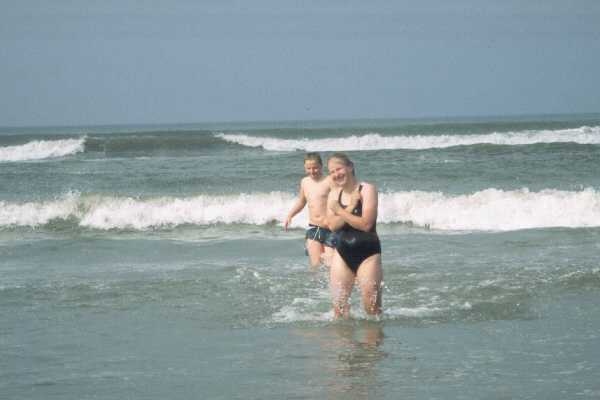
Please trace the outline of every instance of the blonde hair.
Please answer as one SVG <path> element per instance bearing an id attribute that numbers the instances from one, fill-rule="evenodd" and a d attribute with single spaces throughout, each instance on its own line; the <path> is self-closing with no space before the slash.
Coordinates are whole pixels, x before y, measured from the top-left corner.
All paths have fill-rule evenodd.
<path id="1" fill-rule="evenodd" d="M 345 153 L 337 152 L 329 156 L 328 161 L 329 162 L 334 159 L 339 161 L 344 165 L 352 168 L 352 173 L 354 177 L 355 175 L 355 169 L 354 164 L 350 159 Z"/>
<path id="2" fill-rule="evenodd" d="M 304 157 L 304 162 L 309 161 L 315 161 L 321 166 L 323 166 L 323 163 L 320 155 L 318 154 L 320 153 L 312 152 L 308 152 L 310 153 L 306 153 Z"/>

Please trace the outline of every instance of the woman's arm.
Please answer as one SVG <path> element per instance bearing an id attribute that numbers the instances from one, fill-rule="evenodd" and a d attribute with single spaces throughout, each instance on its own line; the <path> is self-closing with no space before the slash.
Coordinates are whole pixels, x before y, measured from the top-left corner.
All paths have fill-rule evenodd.
<path id="1" fill-rule="evenodd" d="M 336 212 L 337 216 L 341 218 L 345 222 L 357 229 L 367 232 L 371 230 L 375 224 L 377 218 L 378 206 L 378 194 L 375 186 L 371 184 L 365 183 L 363 186 L 361 193 L 362 203 L 362 216 L 357 216 L 351 213 L 352 208 L 348 207 L 345 209 L 339 206 Z"/>
<path id="2" fill-rule="evenodd" d="M 338 203 L 338 198 L 340 189 L 332 189 L 329 194 L 327 204 L 327 223 L 330 230 L 335 231 L 339 230 L 343 226 L 345 222 L 337 213 L 337 209 L 341 208 Z"/>

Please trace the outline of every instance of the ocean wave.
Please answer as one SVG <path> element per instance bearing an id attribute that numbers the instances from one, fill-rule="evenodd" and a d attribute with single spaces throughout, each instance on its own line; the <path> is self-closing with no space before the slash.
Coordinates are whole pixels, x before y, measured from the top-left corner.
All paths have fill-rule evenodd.
<path id="1" fill-rule="evenodd" d="M 32 141 L 25 144 L 12 146 L 0 147 L 0 162 L 10 162 L 21 161 L 38 160 L 61 157 L 78 153 L 84 151 L 86 138 L 71 139 L 51 140 L 42 140 Z"/>
<path id="2" fill-rule="evenodd" d="M 184 198 L 166 197 L 145 199 L 128 197 L 87 195 L 71 193 L 53 201 L 17 203 L 0 202 L 0 227 L 40 227 L 65 219 L 84 228 L 104 230 L 142 230 L 168 228 L 184 225 L 242 224 L 257 225 L 280 224 L 295 201 L 295 194 L 283 192 L 269 192 L 218 196 L 202 195 Z M 492 188 L 470 194 L 454 195 L 435 192 L 416 191 L 380 193 L 378 224 L 406 224 L 433 230 L 450 231 L 506 231 L 526 229 L 564 227 L 575 228 L 600 226 L 600 193 L 591 187 L 580 191 L 563 191 L 552 189 L 533 192 L 526 189 L 507 191 Z M 307 225 L 307 214 L 304 210 L 293 219 L 292 227 L 301 228 Z"/>
<path id="3" fill-rule="evenodd" d="M 109 154 L 113 153 L 169 151 L 205 150 L 217 145 L 223 145 L 222 139 L 216 138 L 207 131 L 181 131 L 149 132 L 138 132 L 116 135 L 98 135 L 90 136 L 86 142 L 86 152 L 103 152 Z"/>
<path id="4" fill-rule="evenodd" d="M 263 225 L 278 221 L 287 213 L 294 200 L 294 196 L 290 193 L 273 192 L 269 193 L 245 194 L 226 196 L 214 196 L 202 195 L 186 198 L 167 197 L 144 199 L 128 197 L 85 195 L 70 193 L 57 200 L 41 202 L 14 203 L 0 202 L 0 227 L 12 227 L 21 226 L 36 227 L 43 226 L 57 220 L 75 219 L 80 227 L 105 230 L 113 229 L 138 230 L 184 225 L 241 224 Z M 300 215 L 297 223 L 303 219 Z"/>
<path id="5" fill-rule="evenodd" d="M 541 143 L 561 143 L 600 144 L 600 126 L 590 127 L 584 126 L 580 128 L 556 130 L 531 130 L 514 132 L 462 135 L 440 135 L 384 136 L 376 132 L 345 137 L 314 139 L 305 138 L 295 139 L 287 139 L 253 136 L 245 134 L 215 133 L 215 137 L 244 146 L 261 148 L 271 151 L 349 151 L 399 149 L 419 150 L 484 144 L 501 145 L 525 145 Z"/>
<path id="6" fill-rule="evenodd" d="M 450 195 L 442 193 L 416 191 L 380 194 L 379 219 L 385 223 L 407 223 L 435 230 L 462 230 L 509 231 L 527 229 L 562 227 L 575 228 L 600 226 L 600 193 L 591 187 L 580 191 L 564 191 L 549 189 L 533 192 L 526 188 L 518 190 L 506 191 L 491 188 L 471 194 L 457 195 Z"/>

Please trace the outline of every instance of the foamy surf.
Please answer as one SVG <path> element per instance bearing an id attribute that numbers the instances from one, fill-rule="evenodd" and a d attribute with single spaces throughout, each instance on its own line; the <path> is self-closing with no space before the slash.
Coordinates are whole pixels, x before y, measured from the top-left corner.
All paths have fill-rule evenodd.
<path id="1" fill-rule="evenodd" d="M 370 133 L 362 135 L 354 135 L 346 137 L 314 139 L 303 138 L 297 139 L 281 139 L 269 137 L 252 136 L 245 134 L 216 133 L 214 136 L 231 143 L 235 143 L 243 146 L 261 148 L 271 151 L 350 151 L 403 149 L 412 150 L 419 150 L 483 144 L 502 145 L 524 145 L 542 143 L 561 143 L 600 144 L 600 126 L 590 127 L 583 126 L 575 129 L 525 131 L 466 135 L 440 135 L 384 136 L 378 133 Z"/>
<path id="2" fill-rule="evenodd" d="M 290 193 L 272 192 L 270 193 L 242 194 L 226 196 L 214 196 L 202 195 L 186 198 L 165 197 L 144 199 L 128 197 L 85 195 L 71 193 L 53 201 L 20 203 L 0 202 L 0 227 L 28 226 L 33 227 L 43 226 L 54 220 L 76 219 L 79 226 L 94 229 L 107 230 L 111 229 L 138 230 L 185 225 L 242 224 L 263 225 L 282 220 L 296 198 Z M 306 226 L 305 214 L 297 216 L 294 226 Z"/>
<path id="3" fill-rule="evenodd" d="M 506 191 L 491 188 L 471 194 L 451 195 L 440 193 L 416 191 L 393 193 L 384 193 L 380 194 L 379 221 L 386 223 L 407 223 L 436 230 L 464 230 L 507 231 L 540 228 L 564 227 L 575 228 L 600 226 L 600 193 L 591 187 L 581 191 L 564 191 L 549 189 L 538 192 L 532 192 L 525 188 L 520 190 Z"/>
<path id="4" fill-rule="evenodd" d="M 0 162 L 10 162 L 21 161 L 38 160 L 62 157 L 78 153 L 84 151 L 86 138 L 79 138 L 77 139 L 47 140 L 32 141 L 25 144 L 12 146 L 0 147 Z"/>
<path id="5" fill-rule="evenodd" d="M 141 198 L 71 194 L 52 201 L 18 203 L 0 202 L 0 227 L 43 226 L 55 220 L 74 220 L 80 227 L 103 230 L 141 230 L 167 228 L 183 225 L 244 224 L 261 226 L 275 223 L 279 225 L 295 201 L 295 194 L 283 192 L 269 192 L 219 196 L 201 195 L 184 198 L 167 197 L 153 198 Z M 575 228 L 600 226 L 600 193 L 591 187 L 580 191 L 563 191 L 551 189 L 533 192 L 526 189 L 507 191 L 492 188 L 470 194 L 454 195 L 435 192 L 416 191 L 380 193 L 378 224 L 406 224 L 440 231 L 508 231 L 526 229 L 564 227 Z M 293 220 L 292 227 L 303 228 L 308 224 L 305 210 Z"/>
<path id="6" fill-rule="evenodd" d="M 315 322 L 330 321 L 334 319 L 333 311 L 330 310 L 326 312 L 318 311 L 314 310 L 310 311 L 293 306 L 287 305 L 289 306 L 284 306 L 278 311 L 272 315 L 272 322 L 279 323 Z"/>
<path id="7" fill-rule="evenodd" d="M 34 227 L 43 226 L 54 220 L 65 220 L 71 217 L 79 217 L 78 206 L 81 200 L 79 195 L 68 193 L 60 199 L 50 201 L 17 203 L 12 203 L 0 201 L 0 227 L 23 226 Z"/>

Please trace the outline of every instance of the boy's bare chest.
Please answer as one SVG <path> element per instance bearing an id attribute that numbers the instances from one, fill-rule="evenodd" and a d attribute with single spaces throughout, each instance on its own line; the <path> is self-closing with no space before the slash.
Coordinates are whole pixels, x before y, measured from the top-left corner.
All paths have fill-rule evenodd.
<path id="1" fill-rule="evenodd" d="M 308 182 L 305 187 L 305 193 L 306 197 L 310 200 L 317 200 L 326 199 L 328 195 L 330 190 L 329 185 L 325 182 L 318 182 L 320 183 L 312 182 Z"/>

